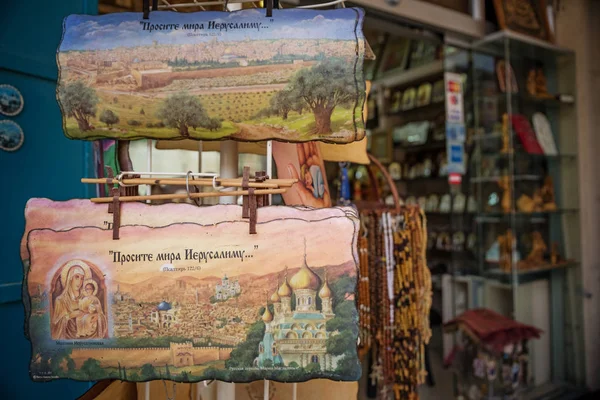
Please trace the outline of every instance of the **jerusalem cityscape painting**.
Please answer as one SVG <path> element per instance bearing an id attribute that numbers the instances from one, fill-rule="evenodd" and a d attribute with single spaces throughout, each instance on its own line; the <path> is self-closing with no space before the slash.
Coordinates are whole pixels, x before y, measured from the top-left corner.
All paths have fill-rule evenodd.
<path id="1" fill-rule="evenodd" d="M 344 207 L 316 210 L 288 207 L 264 207 L 266 217 L 258 218 L 257 235 L 249 235 L 247 221 L 231 215 L 238 206 L 215 206 L 207 223 L 187 221 L 152 227 L 133 223 L 120 227 L 120 240 L 112 240 L 112 231 L 101 225 L 60 226 L 60 219 L 47 214 L 29 215 L 24 260 L 27 264 L 24 300 L 28 314 L 26 330 L 32 345 L 31 376 L 37 381 L 67 378 L 78 380 L 120 379 L 130 381 L 165 379 L 183 382 L 195 382 L 208 379 L 242 382 L 264 379 L 291 382 L 319 378 L 339 380 L 357 380 L 361 374 L 357 354 L 357 316 L 355 294 L 357 275 L 356 239 L 358 220 L 354 208 Z M 160 215 L 162 210 L 181 222 L 190 208 L 140 205 Z M 50 209 L 78 203 L 33 199 L 48 202 Z"/>
<path id="2" fill-rule="evenodd" d="M 117 13 L 99 16 L 71 15 L 65 19 L 63 36 L 57 56 L 59 71 L 57 97 L 63 113 L 63 126 L 66 136 L 72 139 L 96 140 L 101 138 L 134 139 L 140 138 L 255 141 L 272 139 L 291 142 L 320 141 L 335 143 L 348 143 L 362 139 L 365 134 L 362 112 L 365 95 L 363 68 L 365 45 L 362 30 L 364 12 L 356 7 L 332 10 L 273 10 L 273 18 L 266 18 L 264 9 L 250 9 L 229 13 L 219 12 L 178 13 L 170 11 L 152 12 L 150 20 L 142 20 L 142 13 Z"/>

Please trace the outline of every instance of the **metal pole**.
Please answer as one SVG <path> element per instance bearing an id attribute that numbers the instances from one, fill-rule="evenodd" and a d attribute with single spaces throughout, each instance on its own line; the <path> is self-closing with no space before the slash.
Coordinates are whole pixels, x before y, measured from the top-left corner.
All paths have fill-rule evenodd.
<path id="1" fill-rule="evenodd" d="M 263 400 L 269 400 L 269 381 L 265 379 L 265 383 L 263 396 Z"/>
<path id="2" fill-rule="evenodd" d="M 273 157 L 272 153 L 273 149 L 272 145 L 272 141 L 269 140 L 267 143 L 267 155 L 266 153 L 267 160 L 266 158 L 267 174 L 269 178 L 269 179 L 273 179 Z M 273 195 L 269 194 L 269 205 L 273 204 L 272 203 L 272 196 Z"/>
<path id="3" fill-rule="evenodd" d="M 147 171 L 152 172 L 152 154 L 153 140 L 148 138 L 147 143 Z M 151 185 L 147 185 L 147 195 L 151 195 Z M 147 200 L 147 203 L 150 204 L 152 200 Z"/>
<path id="4" fill-rule="evenodd" d="M 225 178 L 238 178 L 238 146 L 236 141 L 227 141 L 223 141 L 220 146 L 220 177 Z M 219 199 L 220 204 L 237 204 L 237 196 L 224 196 Z"/>

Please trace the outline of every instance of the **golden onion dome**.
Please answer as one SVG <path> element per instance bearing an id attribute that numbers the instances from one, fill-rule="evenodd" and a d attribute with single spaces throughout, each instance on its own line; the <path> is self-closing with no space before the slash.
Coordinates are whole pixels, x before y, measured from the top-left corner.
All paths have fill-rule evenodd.
<path id="1" fill-rule="evenodd" d="M 270 298 L 273 303 L 277 303 L 280 302 L 280 297 L 277 292 L 276 290 L 271 296 L 271 298 Z"/>
<path id="2" fill-rule="evenodd" d="M 268 307 L 266 307 L 264 312 L 262 316 L 262 320 L 266 323 L 268 323 L 272 321 L 273 320 L 273 316 Z"/>
<path id="3" fill-rule="evenodd" d="M 321 299 L 330 298 L 331 298 L 332 294 L 331 290 L 328 284 L 327 279 L 324 284 L 318 294 Z"/>
<path id="4" fill-rule="evenodd" d="M 291 297 L 292 291 L 291 287 L 290 286 L 287 281 L 287 276 L 284 281 L 277 291 L 278 296 L 283 297 Z"/>
<path id="5" fill-rule="evenodd" d="M 294 290 L 305 289 L 318 290 L 321 285 L 321 280 L 318 275 L 309 268 L 305 262 L 301 268 L 290 280 L 290 284 Z"/>

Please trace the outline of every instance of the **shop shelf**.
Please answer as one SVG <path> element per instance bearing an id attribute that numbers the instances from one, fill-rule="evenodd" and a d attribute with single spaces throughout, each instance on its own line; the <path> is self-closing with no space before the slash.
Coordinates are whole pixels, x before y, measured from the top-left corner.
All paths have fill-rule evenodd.
<path id="1" fill-rule="evenodd" d="M 573 153 L 560 153 L 555 155 L 537 154 L 532 154 L 521 152 L 514 152 L 512 156 L 516 159 L 528 159 L 537 160 L 544 161 L 542 160 L 563 161 L 571 161 L 577 159 L 577 155 Z M 500 153 L 498 152 L 494 153 L 482 152 L 480 157 L 484 157 L 487 159 L 493 158 L 500 159 L 508 159 L 511 155 L 506 153 Z"/>
<path id="2" fill-rule="evenodd" d="M 565 209 L 559 209 L 555 211 L 535 212 L 531 213 L 519 212 L 512 213 L 494 212 L 489 212 L 477 213 L 476 222 L 481 223 L 495 223 L 508 221 L 513 216 L 518 219 L 528 219 L 532 222 L 543 222 L 552 216 L 556 216 L 568 214 L 577 214 L 580 210 L 576 208 L 567 208 Z"/>
<path id="3" fill-rule="evenodd" d="M 394 146 L 402 146 L 402 150 L 406 152 L 431 152 L 446 149 L 446 142 L 442 140 L 443 141 L 435 141 L 427 143 L 422 145 L 412 146 L 406 146 L 399 143 L 394 143 Z"/>
<path id="4" fill-rule="evenodd" d="M 544 176 L 540 175 L 525 174 L 523 175 L 517 175 L 511 176 L 512 180 L 517 181 L 539 181 L 544 179 Z M 491 176 L 487 177 L 474 177 L 470 179 L 470 183 L 496 183 L 503 176 Z"/>
<path id="5" fill-rule="evenodd" d="M 573 260 L 569 260 L 553 265 L 549 264 L 543 264 L 538 267 L 529 269 L 520 269 L 515 272 L 520 283 L 526 282 L 546 277 L 547 273 L 557 270 L 578 267 L 581 263 Z M 489 268 L 484 272 L 484 276 L 488 278 L 495 279 L 501 282 L 510 282 L 514 276 L 512 271 L 505 272 L 499 268 Z M 490 265 L 495 265 L 491 263 L 487 263 Z"/>
<path id="6" fill-rule="evenodd" d="M 433 62 L 413 69 L 409 69 L 399 74 L 395 74 L 388 77 L 383 77 L 375 82 L 374 81 L 372 89 L 373 91 L 381 88 L 405 86 L 414 84 L 418 81 L 422 81 L 443 74 L 444 68 L 443 60 L 437 60 Z"/>

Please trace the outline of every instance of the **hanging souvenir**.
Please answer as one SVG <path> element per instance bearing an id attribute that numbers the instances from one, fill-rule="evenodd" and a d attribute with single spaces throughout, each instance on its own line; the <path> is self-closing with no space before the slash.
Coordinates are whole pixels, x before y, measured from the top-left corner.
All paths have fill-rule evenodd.
<path id="1" fill-rule="evenodd" d="M 438 212 L 439 198 L 436 194 L 433 194 L 428 197 L 426 211 L 431 212 Z"/>
<path id="2" fill-rule="evenodd" d="M 412 122 L 399 127 L 394 128 L 392 135 L 394 142 L 399 142 L 409 146 L 424 145 L 427 141 L 430 124 L 428 121 L 423 121 L 421 122 Z"/>
<path id="3" fill-rule="evenodd" d="M 454 201 L 452 207 L 452 212 L 460 214 L 464 212 L 466 204 L 466 197 L 463 193 L 458 193 L 458 194 L 454 196 Z"/>
<path id="4" fill-rule="evenodd" d="M 24 140 L 24 134 L 19 124 L 11 120 L 0 120 L 0 149 L 10 152 L 18 150 L 23 144 Z"/>
<path id="5" fill-rule="evenodd" d="M 419 177 L 419 164 L 414 164 L 416 165 L 411 166 L 409 171 L 408 178 L 409 179 L 415 179 Z"/>
<path id="6" fill-rule="evenodd" d="M 401 110 L 402 102 L 402 92 L 400 91 L 395 91 L 392 97 L 390 109 L 391 114 L 392 113 L 396 113 L 400 111 Z"/>
<path id="7" fill-rule="evenodd" d="M 486 374 L 486 362 L 485 358 L 480 355 L 474 359 L 473 362 L 473 375 L 478 378 L 482 379 L 485 378 Z"/>
<path id="8" fill-rule="evenodd" d="M 464 248 L 465 240 L 465 236 L 463 232 L 459 231 L 460 232 L 455 232 L 452 236 L 452 250 L 456 252 L 461 252 Z"/>
<path id="9" fill-rule="evenodd" d="M 429 105 L 431 101 L 432 87 L 431 83 L 426 82 L 422 84 L 418 87 L 416 105 L 418 107 Z"/>
<path id="10" fill-rule="evenodd" d="M 438 234 L 437 239 L 436 247 L 439 251 L 440 250 L 450 251 L 452 247 L 451 238 L 449 233 L 446 232 L 442 232 Z"/>
<path id="11" fill-rule="evenodd" d="M 11 85 L 4 84 L 0 84 L 0 114 L 11 117 L 19 114 L 22 110 L 24 106 L 24 100 L 22 95 L 18 89 Z"/>
<path id="12" fill-rule="evenodd" d="M 425 177 L 431 177 L 433 173 L 433 163 L 430 157 L 427 157 L 423 162 L 423 167 L 422 176 Z"/>
<path id="13" fill-rule="evenodd" d="M 415 107 L 416 99 L 416 89 L 413 87 L 406 89 L 403 94 L 402 101 L 402 110 L 405 111 L 413 109 Z"/>
<path id="14" fill-rule="evenodd" d="M 503 363 L 502 366 L 502 384 L 506 386 L 511 387 L 512 385 L 512 366 L 509 364 Z"/>
<path id="15" fill-rule="evenodd" d="M 300 142 L 317 140 L 334 143 L 347 143 L 362 139 L 365 133 L 361 112 L 365 98 L 365 82 L 363 76 L 365 45 L 362 27 L 364 12 L 356 7 L 331 10 L 273 10 L 273 18 L 267 18 L 263 9 L 251 9 L 229 12 L 174 13 L 169 11 L 153 11 L 150 19 L 142 20 L 140 13 L 116 13 L 97 16 L 72 14 L 65 19 L 63 35 L 57 57 L 59 72 L 58 100 L 62 110 L 64 134 L 71 139 L 95 140 L 101 138 L 128 139 L 178 139 L 252 141 L 273 139 L 289 142 Z"/>
<path id="16" fill-rule="evenodd" d="M 263 207 L 257 217 L 258 235 L 248 235 L 248 221 L 241 218 L 241 206 L 198 207 L 172 204 L 153 206 L 140 203 L 122 203 L 120 238 L 117 242 L 105 223 L 108 207 L 81 200 L 55 202 L 34 198 L 27 205 L 23 255 L 26 272 L 24 299 L 28 310 L 27 329 L 34 351 L 30 366 L 32 378 L 37 381 L 65 378 L 80 380 L 115 379 L 141 381 L 156 379 L 191 382 L 210 379 L 243 382 L 263 379 L 289 381 L 323 378 L 355 381 L 361 374 L 355 346 L 349 346 L 341 355 L 328 352 L 330 336 L 329 322 L 335 320 L 338 340 L 357 343 L 354 291 L 357 280 L 356 236 L 358 221 L 354 208 L 346 207 L 313 210 L 287 207 Z M 61 353 L 70 368 L 62 368 L 59 363 L 42 362 Z M 336 246 L 337 252 L 320 251 L 324 243 Z M 184 339 L 173 342 L 172 337 Z"/>
<path id="17" fill-rule="evenodd" d="M 445 101 L 445 94 L 444 79 L 436 81 L 433 85 L 432 94 L 432 101 L 435 103 L 440 103 Z"/>
<path id="18" fill-rule="evenodd" d="M 539 155 L 544 154 L 544 151 L 540 145 L 534 132 L 527 118 L 520 114 L 513 114 L 511 117 L 512 125 L 519 138 L 521 143 L 526 151 L 530 154 L 537 154 Z"/>
<path id="19" fill-rule="evenodd" d="M 451 195 L 449 194 L 444 194 L 441 198 L 440 202 L 439 211 L 441 213 L 450 213 L 451 209 Z"/>
<path id="20" fill-rule="evenodd" d="M 429 251 L 431 249 L 436 245 L 437 241 L 437 232 L 433 231 L 428 233 L 428 238 L 427 247 Z"/>
<path id="21" fill-rule="evenodd" d="M 447 176 L 448 174 L 448 165 L 447 158 L 445 150 L 444 152 L 440 152 L 438 156 L 438 175 L 441 176 Z"/>
<path id="22" fill-rule="evenodd" d="M 349 182 L 347 163 L 340 163 L 340 202 L 339 200 L 340 205 L 349 205 L 351 197 L 350 190 L 350 180 Z M 356 183 L 358 183 L 358 194 L 355 191 L 354 200 L 360 200 L 356 198 L 361 196 L 361 188 L 360 181 L 356 179 Z"/>
<path id="23" fill-rule="evenodd" d="M 512 388 L 515 389 L 518 387 L 519 383 L 520 370 L 520 366 L 519 362 L 514 361 L 512 365 L 511 372 L 511 380 Z"/>
<path id="24" fill-rule="evenodd" d="M 518 93 L 518 86 L 515 74 L 510 64 L 504 60 L 498 60 L 496 63 L 496 73 L 500 90 L 503 93 L 509 92 L 514 93 Z M 508 83 L 506 80 L 508 76 Z"/>
<path id="25" fill-rule="evenodd" d="M 285 204 L 290 205 L 304 205 L 317 208 L 330 207 L 332 203 L 329 190 L 324 162 L 319 148 L 316 142 L 302 143 L 295 144 L 289 143 L 273 142 L 273 157 L 277 167 L 278 177 L 284 179 L 296 179 L 297 181 L 287 193 L 282 194 Z"/>
<path id="26" fill-rule="evenodd" d="M 487 371 L 486 369 L 487 377 L 488 381 L 492 382 L 496 380 L 497 376 L 497 364 L 495 360 L 491 358 L 489 358 L 486 363 Z"/>
<path id="27" fill-rule="evenodd" d="M 470 213 L 475 213 L 477 212 L 477 208 L 478 206 L 474 196 L 473 195 L 469 195 L 468 197 L 467 204 L 467 212 Z"/>
<path id="28" fill-rule="evenodd" d="M 468 396 L 469 400 L 482 400 L 483 398 L 483 394 L 482 396 L 481 390 L 477 385 L 473 384 L 474 385 L 471 385 L 469 389 Z"/>
<path id="29" fill-rule="evenodd" d="M 551 126 L 547 118 L 543 113 L 538 112 L 533 115 L 532 120 L 533 125 L 535 132 L 537 140 L 542 148 L 545 155 L 549 155 L 553 156 L 558 154 L 558 153 L 552 132 Z"/>
<path id="30" fill-rule="evenodd" d="M 388 168 L 389 172 L 390 175 L 393 180 L 398 180 L 402 179 L 402 173 L 400 164 L 396 162 L 394 162 L 390 164 Z"/>
<path id="31" fill-rule="evenodd" d="M 474 251 L 477 242 L 477 238 L 476 234 L 472 232 L 472 233 L 469 234 L 467 238 L 467 250 L 472 251 Z"/>

